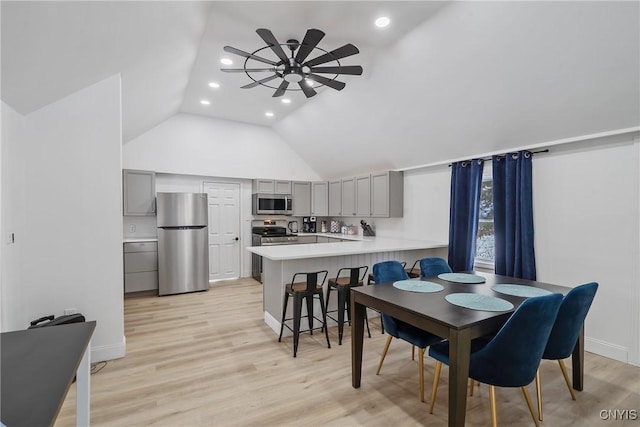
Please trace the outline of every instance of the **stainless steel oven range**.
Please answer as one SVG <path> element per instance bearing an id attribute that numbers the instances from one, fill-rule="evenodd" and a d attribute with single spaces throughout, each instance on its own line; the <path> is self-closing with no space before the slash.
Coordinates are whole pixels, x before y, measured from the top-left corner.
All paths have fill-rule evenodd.
<path id="1" fill-rule="evenodd" d="M 252 227 L 252 246 L 270 246 L 279 245 L 298 244 L 298 237 L 294 234 L 287 234 L 287 227 L 275 226 Z M 252 275 L 254 278 L 262 283 L 261 275 L 262 271 L 262 257 L 252 253 Z"/>

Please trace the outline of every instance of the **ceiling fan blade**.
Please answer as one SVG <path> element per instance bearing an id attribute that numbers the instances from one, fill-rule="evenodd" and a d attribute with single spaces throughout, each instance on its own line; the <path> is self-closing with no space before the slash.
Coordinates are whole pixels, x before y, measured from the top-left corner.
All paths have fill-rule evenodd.
<path id="1" fill-rule="evenodd" d="M 286 63 L 288 63 L 288 58 L 287 56 L 281 47 L 279 43 L 271 31 L 267 29 L 262 28 L 255 31 L 258 33 L 258 34 L 267 44 L 280 59 Z"/>
<path id="2" fill-rule="evenodd" d="M 296 63 L 302 63 L 313 50 L 325 35 L 323 31 L 316 29 L 308 29 L 297 53 L 295 59 Z"/>
<path id="3" fill-rule="evenodd" d="M 321 64 L 339 59 L 360 53 L 357 47 L 351 44 L 347 44 L 330 52 L 326 54 L 322 55 L 307 62 L 303 65 L 311 67 Z"/>
<path id="4" fill-rule="evenodd" d="M 298 82 L 299 85 L 302 90 L 307 98 L 309 98 L 317 94 L 317 92 L 304 81 L 306 80 L 300 80 L 302 81 Z"/>
<path id="5" fill-rule="evenodd" d="M 251 83 L 241 87 L 242 88 L 244 89 L 251 88 L 255 87 L 261 84 L 272 80 L 278 77 L 277 73 L 273 75 L 257 81 L 255 81 Z"/>
<path id="6" fill-rule="evenodd" d="M 277 89 L 272 96 L 273 97 L 279 97 L 285 94 L 287 88 L 289 84 L 289 82 L 283 79 L 283 80 L 280 85 Z"/>
<path id="7" fill-rule="evenodd" d="M 346 85 L 345 83 L 327 78 L 323 76 L 311 74 L 310 73 L 307 77 L 307 78 L 313 80 L 330 87 L 339 91 L 343 89 Z"/>
<path id="8" fill-rule="evenodd" d="M 249 58 L 268 64 L 272 65 L 276 65 L 276 62 L 261 57 L 232 47 L 230 46 L 226 46 L 222 49 L 225 51 L 231 53 L 248 58 Z"/>
<path id="9" fill-rule="evenodd" d="M 364 69 L 360 66 L 336 66 L 334 67 L 315 67 L 311 69 L 311 73 L 327 73 L 336 74 L 357 75 L 361 75 Z"/>
<path id="10" fill-rule="evenodd" d="M 245 68 L 237 69 L 229 69 L 221 68 L 220 70 L 224 72 L 265 72 L 269 71 L 274 72 L 277 70 L 275 68 L 271 68 L 253 69 L 243 69 Z"/>

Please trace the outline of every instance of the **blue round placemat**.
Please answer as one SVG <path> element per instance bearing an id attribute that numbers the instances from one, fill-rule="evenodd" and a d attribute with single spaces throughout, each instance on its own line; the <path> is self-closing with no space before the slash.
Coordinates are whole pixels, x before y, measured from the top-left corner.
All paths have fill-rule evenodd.
<path id="1" fill-rule="evenodd" d="M 513 304 L 508 301 L 495 297 L 480 294 L 468 293 L 455 293 L 444 296 L 449 303 L 462 307 L 470 309 L 486 311 L 506 311 L 510 310 L 514 307 Z"/>
<path id="2" fill-rule="evenodd" d="M 492 290 L 498 293 L 520 297 L 524 297 L 525 298 L 542 296 L 551 294 L 552 292 L 545 289 L 524 285 L 513 284 L 497 284 L 491 287 Z"/>
<path id="3" fill-rule="evenodd" d="M 484 277 L 477 275 L 465 273 L 442 273 L 437 276 L 438 278 L 452 282 L 461 283 L 474 284 L 483 283 L 487 280 Z"/>
<path id="4" fill-rule="evenodd" d="M 444 289 L 442 285 L 435 283 L 426 281 L 414 280 L 403 280 L 401 281 L 397 281 L 393 283 L 394 287 L 402 290 L 414 292 L 421 292 L 425 293 L 434 292 L 438 292 Z"/>

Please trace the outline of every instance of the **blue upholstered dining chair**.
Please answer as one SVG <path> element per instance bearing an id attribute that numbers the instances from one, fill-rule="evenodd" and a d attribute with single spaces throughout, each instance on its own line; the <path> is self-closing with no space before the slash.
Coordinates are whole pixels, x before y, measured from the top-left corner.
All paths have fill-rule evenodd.
<path id="1" fill-rule="evenodd" d="M 598 287 L 598 283 L 592 282 L 578 286 L 573 289 L 564 297 L 545 349 L 541 359 L 550 360 L 557 360 L 572 399 L 576 400 L 563 360 L 571 356 L 581 331 L 585 319 L 595 296 Z M 538 404 L 538 415 L 541 422 L 542 420 L 542 402 L 539 370 L 536 375 L 536 389 Z"/>
<path id="2" fill-rule="evenodd" d="M 405 322 L 396 319 L 384 313 L 381 313 L 382 320 L 385 330 L 389 335 L 382 354 L 376 375 L 379 375 L 386 355 L 393 337 L 406 341 L 419 348 L 418 362 L 419 366 L 420 396 L 420 401 L 424 402 L 424 354 L 427 347 L 432 344 L 443 340 L 442 338 L 422 330 Z M 373 265 L 373 272 L 375 284 L 379 284 L 408 279 L 408 275 L 401 263 L 397 261 L 386 261 Z"/>
<path id="3" fill-rule="evenodd" d="M 420 273 L 421 277 L 427 277 L 436 276 L 443 273 L 451 273 L 452 270 L 447 261 L 442 258 L 436 257 L 430 257 L 428 258 L 424 258 L 420 260 Z"/>
<path id="4" fill-rule="evenodd" d="M 526 299 L 514 312 L 496 335 L 472 339 L 469 372 L 470 378 L 489 385 L 492 426 L 497 426 L 495 386 L 506 387 L 521 387 L 535 425 L 539 426 L 526 386 L 534 380 L 544 350 L 563 298 L 561 294 L 553 294 L 544 296 Z M 442 363 L 449 364 L 449 341 L 445 341 L 431 345 L 429 355 L 437 360 L 430 407 L 430 414 L 433 410 Z"/>

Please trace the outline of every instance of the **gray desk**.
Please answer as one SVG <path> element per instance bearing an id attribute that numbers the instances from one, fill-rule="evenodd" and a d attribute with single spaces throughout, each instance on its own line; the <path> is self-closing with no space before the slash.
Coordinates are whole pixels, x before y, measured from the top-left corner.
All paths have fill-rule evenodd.
<path id="1" fill-rule="evenodd" d="M 75 376 L 77 374 L 77 425 L 89 426 L 89 382 L 90 368 L 88 347 L 97 322 L 93 321 L 10 332 L 0 334 L 1 366 L 0 420 L 8 427 L 31 426 L 49 426 L 53 425 Z"/>

